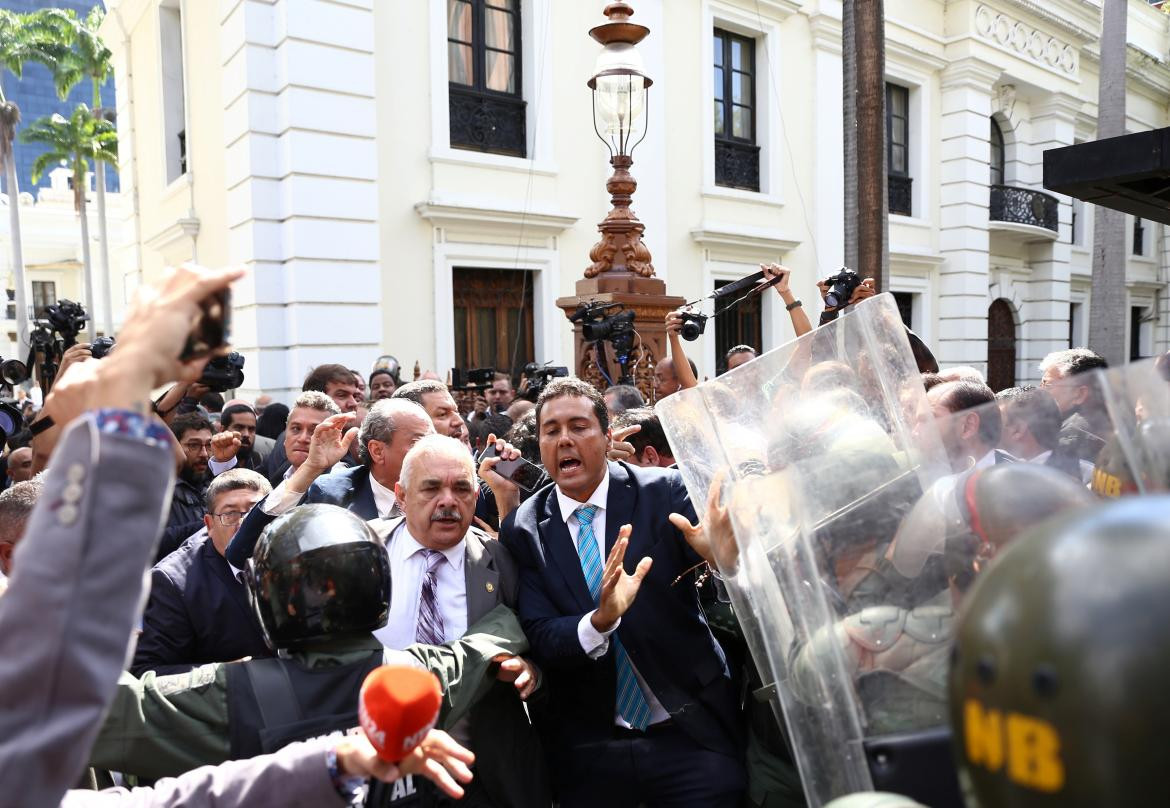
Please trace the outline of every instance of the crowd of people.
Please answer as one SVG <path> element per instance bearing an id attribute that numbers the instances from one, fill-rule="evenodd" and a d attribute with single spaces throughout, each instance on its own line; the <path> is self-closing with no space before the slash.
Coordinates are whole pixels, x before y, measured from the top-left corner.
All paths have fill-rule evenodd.
<path id="1" fill-rule="evenodd" d="M 266 397 L 227 400 L 198 383 L 203 360 L 178 360 L 203 299 L 240 276 L 183 267 L 143 293 L 109 357 L 94 361 L 83 343 L 67 352 L 43 407 L 24 406 L 26 432 L 9 435 L 0 501 L 0 635 L 0 780 L 19 785 L 20 804 L 100 804 L 76 785 L 112 789 L 101 798 L 150 805 L 317 804 L 523 806 L 804 806 L 797 759 L 771 703 L 721 576 L 735 577 L 739 553 L 715 484 L 710 502 L 692 503 L 662 416 L 635 386 L 617 385 L 602 392 L 576 377 L 552 379 L 529 401 L 505 372 L 477 390 L 454 390 L 428 373 L 406 382 L 394 366 L 363 373 L 338 363 L 313 367 L 288 406 Z M 993 392 L 975 368 L 940 368 L 912 337 L 923 406 L 909 422 L 932 425 L 950 467 L 937 484 L 871 522 L 894 521 L 847 564 L 835 559 L 830 583 L 842 620 L 791 650 L 795 690 L 815 690 L 816 660 L 840 645 L 852 665 L 902 674 L 916 665 L 931 692 L 911 709 L 934 721 L 945 707 L 940 680 L 950 637 L 875 655 L 866 633 L 872 608 L 895 608 L 903 623 L 925 607 L 951 609 L 998 538 L 951 545 L 950 510 L 969 527 L 981 493 L 1035 484 L 1029 474 L 976 476 L 997 466 L 1045 466 L 1065 482 L 1046 487 L 1063 503 L 1116 494 L 1104 400 L 1090 379 L 1106 362 L 1084 348 L 1055 352 L 1041 362 L 1042 384 Z M 444 694 L 437 726 L 407 758 L 385 762 L 356 728 L 362 681 L 384 663 L 430 670 Z M 785 407 L 792 437 L 782 464 L 771 446 L 754 462 L 764 474 L 799 464 L 808 433 L 841 435 L 857 448 L 880 444 L 891 424 L 829 424 L 826 413 L 865 405 L 864 372 L 836 360 L 811 363 L 799 378 L 780 379 L 769 396 L 817 399 L 816 421 Z M 700 384 L 680 339 L 681 312 L 666 317 L 671 354 L 655 366 L 653 404 Z M 799 338 L 817 330 L 787 286 L 787 269 L 766 267 Z M 887 502 L 891 487 L 857 477 L 838 505 L 870 518 L 875 491 Z M 939 569 L 915 561 L 912 525 L 934 524 Z M 908 728 L 903 701 L 872 713 L 876 730 Z M 725 356 L 729 373 L 748 373 L 760 352 L 741 344 Z M 522 462 L 538 467 L 541 483 L 499 472 Z M 934 501 L 946 519 L 923 522 L 921 503 Z M 855 289 L 849 307 L 875 294 L 867 281 Z M 839 313 L 826 307 L 821 326 Z"/>

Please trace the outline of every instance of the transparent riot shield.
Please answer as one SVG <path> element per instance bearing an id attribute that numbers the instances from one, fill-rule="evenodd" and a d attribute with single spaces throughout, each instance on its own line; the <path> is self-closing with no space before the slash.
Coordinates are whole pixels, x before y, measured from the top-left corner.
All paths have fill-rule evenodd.
<path id="1" fill-rule="evenodd" d="M 1094 460 L 1093 490 L 1102 496 L 1113 497 L 1134 494 L 1170 492 L 1170 363 L 1156 359 L 1149 359 L 1093 373 L 1094 388 L 1099 391 L 1109 426 L 1101 452 Z"/>
<path id="2" fill-rule="evenodd" d="M 659 403 L 657 409 L 698 512 L 709 502 L 727 509 L 730 534 L 711 531 L 716 560 L 761 677 L 775 686 L 778 709 L 811 806 L 877 785 L 907 793 L 932 806 L 959 804 L 947 742 L 946 676 L 952 628 L 963 592 L 1000 546 L 1028 524 L 1091 499 L 1084 482 L 1037 464 L 1008 470 L 1011 460 L 999 447 L 1002 423 L 997 401 L 951 416 L 936 393 L 928 397 L 891 295 L 881 295 L 861 303 L 836 320 L 725 375 Z M 940 761 L 944 783 L 938 787 L 930 767 Z M 928 738 L 929 755 L 913 744 Z"/>

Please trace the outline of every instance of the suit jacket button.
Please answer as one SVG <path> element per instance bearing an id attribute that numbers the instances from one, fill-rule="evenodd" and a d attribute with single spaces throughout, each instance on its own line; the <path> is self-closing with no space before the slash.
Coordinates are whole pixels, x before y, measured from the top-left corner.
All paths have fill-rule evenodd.
<path id="1" fill-rule="evenodd" d="M 488 581 L 485 585 L 485 587 L 487 592 L 490 593 L 494 592 L 495 587 L 494 587 L 493 583 L 489 582 Z"/>
<path id="2" fill-rule="evenodd" d="M 82 486 L 75 482 L 71 482 L 64 487 L 62 495 L 65 501 L 71 504 L 76 503 L 81 499 L 83 492 Z"/>
<path id="3" fill-rule="evenodd" d="M 66 476 L 68 481 L 74 483 L 79 483 L 85 478 L 86 470 L 82 464 L 71 464 L 67 470 Z"/>
<path id="4" fill-rule="evenodd" d="M 78 514 L 78 510 L 73 504 L 65 504 L 58 510 L 58 518 L 59 522 L 65 525 L 71 525 L 77 520 Z"/>

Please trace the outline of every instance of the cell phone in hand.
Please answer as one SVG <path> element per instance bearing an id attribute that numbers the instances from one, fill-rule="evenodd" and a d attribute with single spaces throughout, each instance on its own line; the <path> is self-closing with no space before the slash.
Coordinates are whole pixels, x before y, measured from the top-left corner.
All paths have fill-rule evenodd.
<path id="1" fill-rule="evenodd" d="M 201 302 L 202 314 L 198 324 L 189 337 L 180 359 L 186 361 L 203 357 L 228 344 L 230 339 L 231 289 L 226 287 L 210 295 Z"/>
<path id="2" fill-rule="evenodd" d="M 530 492 L 535 491 L 545 477 L 544 469 L 520 457 L 513 460 L 501 460 L 494 467 L 494 471 L 526 491 Z M 488 458 L 496 457 L 496 444 L 492 443 L 480 454 L 479 463 Z"/>

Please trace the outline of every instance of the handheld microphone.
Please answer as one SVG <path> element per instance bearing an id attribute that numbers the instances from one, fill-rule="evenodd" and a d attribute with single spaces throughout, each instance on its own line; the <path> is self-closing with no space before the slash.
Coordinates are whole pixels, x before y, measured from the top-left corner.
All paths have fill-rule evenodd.
<path id="1" fill-rule="evenodd" d="M 442 699 L 438 678 L 428 671 L 402 666 L 382 665 L 370 672 L 364 680 L 359 697 L 359 723 L 381 759 L 394 763 L 400 761 L 422 742 L 423 738 L 434 726 L 439 716 Z"/>

